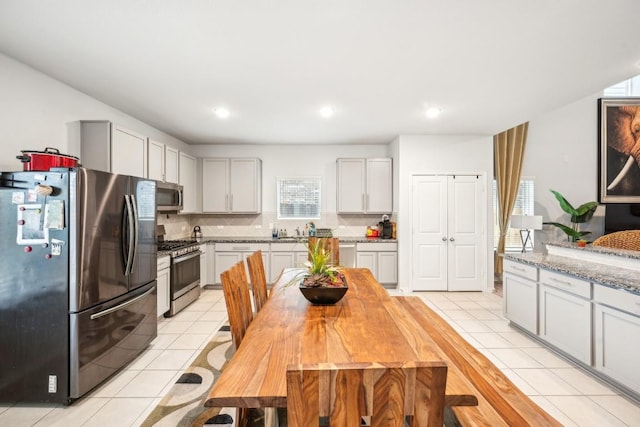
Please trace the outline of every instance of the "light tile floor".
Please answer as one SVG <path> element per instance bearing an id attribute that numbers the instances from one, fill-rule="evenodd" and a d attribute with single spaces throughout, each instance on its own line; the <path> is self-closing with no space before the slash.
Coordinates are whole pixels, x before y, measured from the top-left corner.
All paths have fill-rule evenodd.
<path id="1" fill-rule="evenodd" d="M 519 387 L 537 403 L 566 426 L 640 426 L 640 406 L 511 327 L 502 315 L 502 300 L 498 295 L 487 293 L 416 293 L 454 327 L 459 333 L 493 362 Z M 139 426 L 183 371 L 189 365 L 226 319 L 226 307 L 220 290 L 205 290 L 200 299 L 173 318 L 160 320 L 158 336 L 146 351 L 126 368 L 90 394 L 67 407 L 56 405 L 30 405 L 0 406 L 0 426 L 20 427 L 25 426 Z"/>

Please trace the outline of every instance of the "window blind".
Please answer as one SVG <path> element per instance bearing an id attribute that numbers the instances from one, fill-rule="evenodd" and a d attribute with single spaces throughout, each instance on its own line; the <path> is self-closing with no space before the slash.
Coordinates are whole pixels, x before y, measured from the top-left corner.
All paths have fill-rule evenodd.
<path id="1" fill-rule="evenodd" d="M 277 189 L 277 219 L 320 219 L 321 184 L 320 178 L 313 177 L 305 178 L 279 178 Z"/>

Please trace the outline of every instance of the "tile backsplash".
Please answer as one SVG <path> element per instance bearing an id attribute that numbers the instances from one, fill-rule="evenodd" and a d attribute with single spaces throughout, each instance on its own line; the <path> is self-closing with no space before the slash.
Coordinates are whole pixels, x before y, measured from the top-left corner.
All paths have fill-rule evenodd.
<path id="1" fill-rule="evenodd" d="M 158 225 L 164 225 L 166 234 L 164 239 L 177 239 L 190 237 L 194 226 L 200 225 L 204 237 L 227 236 L 258 237 L 272 237 L 272 227 L 282 230 L 286 229 L 289 236 L 295 236 L 297 227 L 302 233 L 308 220 L 277 220 L 276 212 L 264 212 L 258 215 L 201 215 L 197 214 L 187 215 L 172 215 L 158 214 Z M 339 215 L 335 213 L 322 213 L 320 220 L 313 220 L 317 228 L 331 228 L 334 236 L 364 236 L 367 226 L 375 226 L 381 219 L 383 215 Z M 391 215 L 391 221 L 395 221 L 396 214 Z"/>

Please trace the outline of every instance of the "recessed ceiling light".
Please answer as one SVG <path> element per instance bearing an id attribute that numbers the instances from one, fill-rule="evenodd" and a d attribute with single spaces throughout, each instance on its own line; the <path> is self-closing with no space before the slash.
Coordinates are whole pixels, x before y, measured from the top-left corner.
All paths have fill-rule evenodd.
<path id="1" fill-rule="evenodd" d="M 441 109 L 436 107 L 431 107 L 426 110 L 425 114 L 427 118 L 435 118 L 439 116 L 441 112 Z"/>
<path id="2" fill-rule="evenodd" d="M 219 107 L 214 109 L 214 112 L 218 118 L 223 119 L 228 118 L 230 114 L 229 110 L 223 107 Z"/>
<path id="3" fill-rule="evenodd" d="M 335 111 L 332 107 L 328 106 L 325 106 L 320 109 L 320 115 L 323 117 L 327 118 L 332 117 Z"/>

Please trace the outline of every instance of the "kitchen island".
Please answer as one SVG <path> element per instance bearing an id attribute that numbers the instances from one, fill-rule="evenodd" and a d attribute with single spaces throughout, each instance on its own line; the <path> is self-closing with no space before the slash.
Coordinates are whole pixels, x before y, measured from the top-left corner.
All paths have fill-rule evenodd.
<path id="1" fill-rule="evenodd" d="M 632 398 L 640 401 L 640 372 L 637 368 L 636 355 L 640 353 L 640 283 L 640 252 L 596 247 L 579 248 L 576 244 L 552 243 L 547 245 L 548 253 L 504 254 L 504 287 L 503 306 L 505 316 L 516 326 L 537 340 L 598 377 L 615 386 Z"/>

